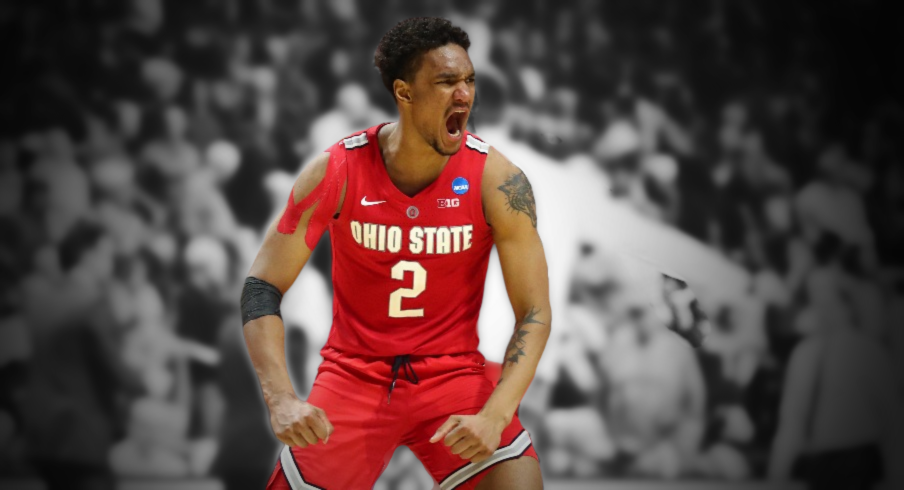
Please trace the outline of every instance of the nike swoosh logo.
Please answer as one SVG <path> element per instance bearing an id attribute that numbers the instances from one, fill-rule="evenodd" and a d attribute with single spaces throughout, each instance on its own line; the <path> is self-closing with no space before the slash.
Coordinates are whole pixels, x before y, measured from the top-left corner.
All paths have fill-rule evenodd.
<path id="1" fill-rule="evenodd" d="M 371 206 L 387 202 L 385 201 L 368 201 L 366 200 L 366 196 L 364 196 L 361 201 L 361 205 L 366 206 Z"/>

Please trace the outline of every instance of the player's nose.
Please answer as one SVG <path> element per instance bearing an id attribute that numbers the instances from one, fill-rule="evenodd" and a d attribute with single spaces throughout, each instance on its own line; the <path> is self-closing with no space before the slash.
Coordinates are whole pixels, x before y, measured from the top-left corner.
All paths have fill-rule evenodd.
<path id="1" fill-rule="evenodd" d="M 453 99 L 456 104 L 465 104 L 470 105 L 470 103 L 473 93 L 472 89 L 466 81 L 459 81 L 456 85 L 453 94 Z"/>

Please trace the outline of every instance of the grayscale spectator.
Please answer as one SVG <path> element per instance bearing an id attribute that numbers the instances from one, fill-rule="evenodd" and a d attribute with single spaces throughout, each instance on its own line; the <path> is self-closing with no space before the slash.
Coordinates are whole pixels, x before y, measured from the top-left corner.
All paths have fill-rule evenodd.
<path id="1" fill-rule="evenodd" d="M 27 277 L 25 287 L 25 314 L 31 328 L 33 352 L 23 411 L 29 451 L 40 473 L 51 488 L 114 488 L 107 457 L 123 419 L 117 397 L 122 390 L 134 393 L 140 390 L 137 382 L 121 362 L 118 353 L 118 334 L 106 291 L 111 286 L 113 269 L 113 246 L 111 240 L 96 226 L 79 223 L 64 238 L 59 247 L 59 276 Z M 48 312 L 48 302 L 54 305 L 53 312 Z"/>
<path id="2" fill-rule="evenodd" d="M 700 454 L 704 427 L 705 389 L 700 366 L 689 345 L 666 328 L 653 302 L 661 288 L 662 276 L 649 268 L 637 264 L 627 269 L 625 286 L 616 292 L 614 309 L 619 313 L 619 319 L 613 322 L 609 341 L 601 358 L 606 390 L 605 415 L 616 451 L 611 470 L 630 475 L 664 478 L 673 478 L 693 472 Z"/>
<path id="3" fill-rule="evenodd" d="M 819 268 L 814 270 L 809 281 L 809 305 L 797 318 L 797 328 L 803 338 L 795 348 L 788 366 L 783 390 L 779 425 L 770 457 L 768 475 L 772 479 L 802 478 L 810 489 L 855 488 L 871 488 L 884 479 L 891 489 L 901 485 L 900 464 L 904 442 L 904 425 L 901 421 L 902 403 L 896 391 L 889 354 L 867 333 L 857 329 L 853 312 L 844 299 L 840 281 L 844 242 L 837 236 L 826 234 L 820 241 L 816 250 Z"/>
<path id="4" fill-rule="evenodd" d="M 310 147 L 319 149 L 326 148 L 333 144 L 337 140 L 349 135 L 361 127 L 368 127 L 389 120 L 389 115 L 371 103 L 369 95 L 362 86 L 356 83 L 348 83 L 339 88 L 336 94 L 333 109 L 326 112 L 314 120 L 311 126 Z"/>

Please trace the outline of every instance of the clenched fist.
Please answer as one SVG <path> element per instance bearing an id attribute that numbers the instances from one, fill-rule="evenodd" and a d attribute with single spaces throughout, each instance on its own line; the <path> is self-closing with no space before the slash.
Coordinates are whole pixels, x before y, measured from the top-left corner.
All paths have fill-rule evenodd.
<path id="1" fill-rule="evenodd" d="M 478 463 L 490 457 L 500 444 L 502 433 L 506 426 L 504 420 L 498 417 L 491 417 L 481 414 L 474 415 L 453 415 L 442 424 L 430 440 L 431 444 L 443 439 L 445 445 L 451 448 L 451 452 L 473 463 Z"/>
<path id="2" fill-rule="evenodd" d="M 306 402 L 299 400 L 295 395 L 287 395 L 274 400 L 270 404 L 270 421 L 273 432 L 280 441 L 289 446 L 297 446 L 303 448 L 321 441 L 325 444 L 333 431 L 333 427 L 323 410 Z"/>

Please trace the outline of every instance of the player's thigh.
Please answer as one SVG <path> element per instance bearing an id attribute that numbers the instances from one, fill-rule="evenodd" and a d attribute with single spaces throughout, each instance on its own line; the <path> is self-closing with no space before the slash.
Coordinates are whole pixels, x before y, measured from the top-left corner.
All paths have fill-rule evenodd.
<path id="1" fill-rule="evenodd" d="M 397 415 L 389 411 L 383 387 L 372 387 L 333 372 L 321 372 L 307 401 L 324 410 L 334 429 L 327 443 L 317 443 L 304 448 L 283 446 L 279 459 L 267 489 L 294 490 L 317 488 L 357 490 L 371 488 L 399 443 L 402 424 Z"/>
<path id="2" fill-rule="evenodd" d="M 417 408 L 415 412 L 426 417 L 407 432 L 405 443 L 425 466 L 442 490 L 472 489 L 499 464 L 524 456 L 537 458 L 530 436 L 523 427 L 517 414 L 501 435 L 499 447 L 489 458 L 477 464 L 464 460 L 459 455 L 451 454 L 451 449 L 441 442 L 430 444 L 429 439 L 450 415 L 472 415 L 478 413 L 493 392 L 492 378 L 479 366 L 475 369 L 466 362 L 456 359 L 439 358 L 435 362 L 462 363 L 462 369 L 453 376 L 438 377 L 433 381 L 422 382 L 418 387 Z"/>
<path id="3" fill-rule="evenodd" d="M 476 490 L 542 490 L 543 485 L 539 462 L 536 458 L 526 456 L 506 461 L 495 466 L 476 486 Z"/>
<path id="4" fill-rule="evenodd" d="M 537 461 L 538 457 L 528 433 L 520 424 L 517 416 L 508 427 L 503 431 L 499 446 L 492 455 L 479 463 L 472 463 L 451 452 L 451 449 L 441 442 L 429 443 L 429 437 L 439 426 L 430 425 L 424 436 L 408 443 L 409 447 L 423 464 L 442 490 L 472 490 L 495 469 L 511 461 L 528 458 Z"/>

